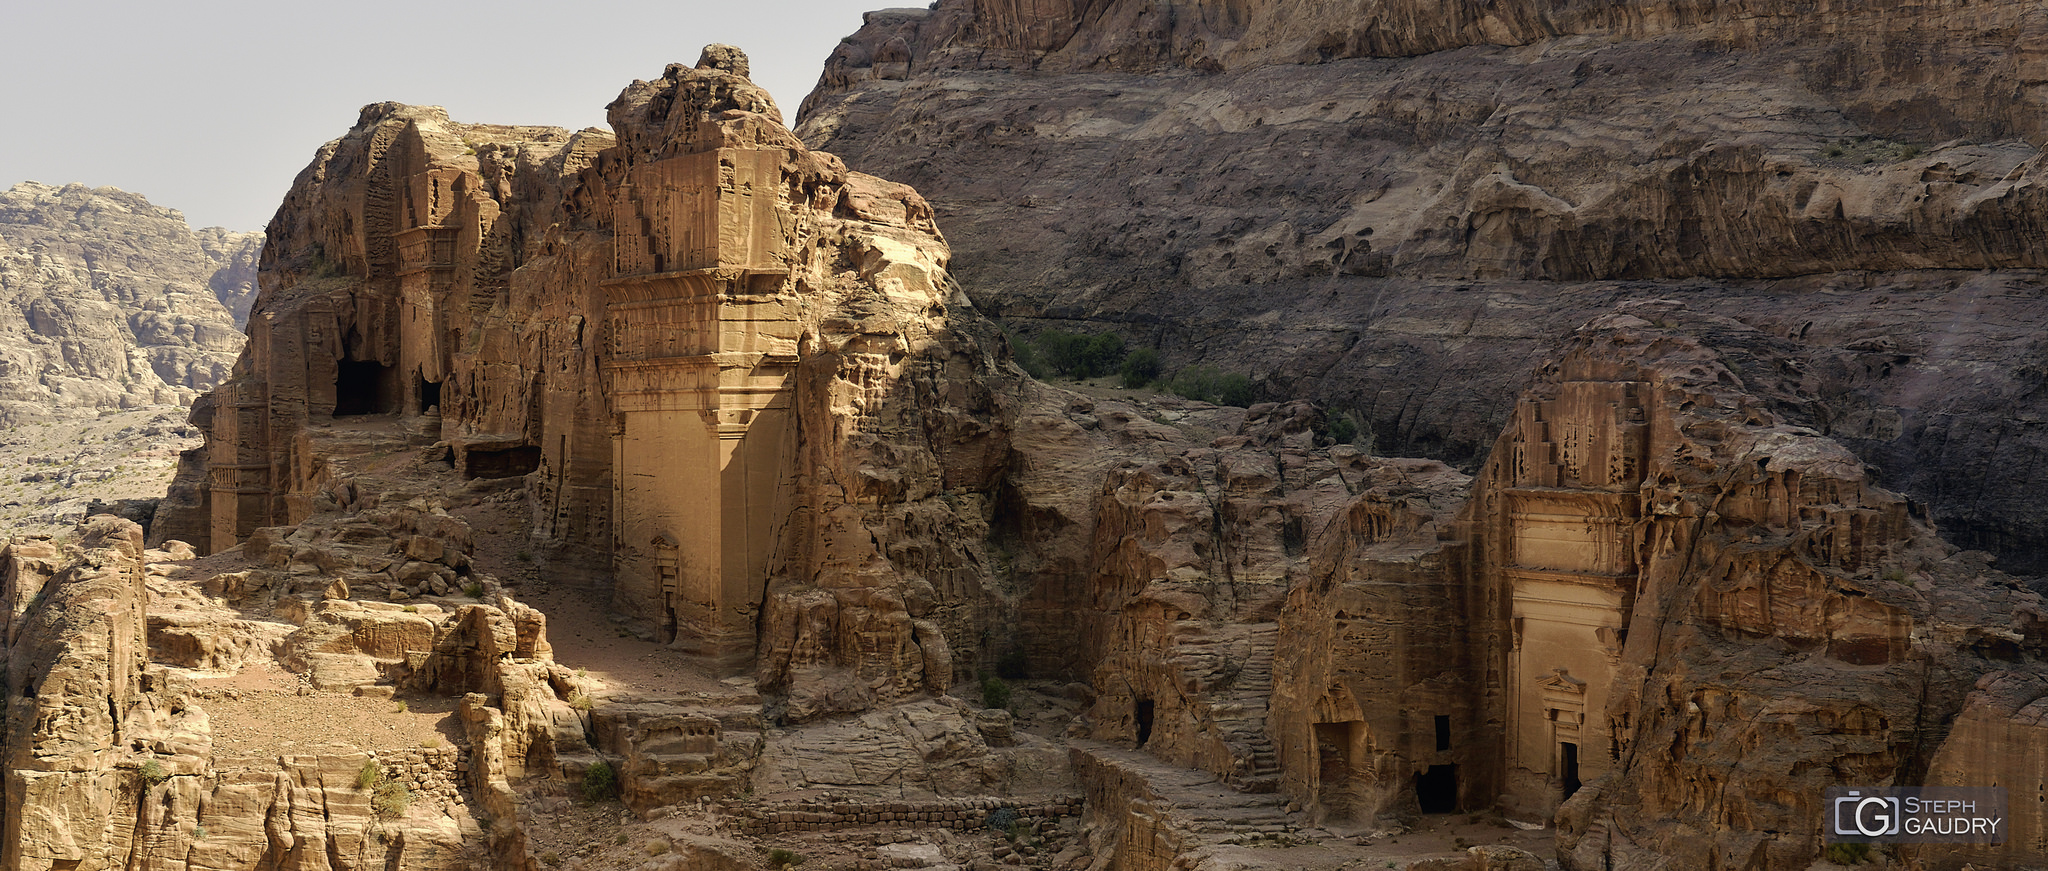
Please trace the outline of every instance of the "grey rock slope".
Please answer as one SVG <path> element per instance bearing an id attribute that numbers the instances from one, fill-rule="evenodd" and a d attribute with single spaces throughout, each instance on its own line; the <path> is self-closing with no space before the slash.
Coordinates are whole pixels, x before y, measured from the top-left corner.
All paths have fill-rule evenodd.
<path id="1" fill-rule="evenodd" d="M 935 8 L 879 11 L 836 50 L 800 118 L 799 135 L 861 170 L 907 181 L 930 197 L 956 253 L 953 271 L 979 306 L 1023 329 L 1113 330 L 1162 352 L 1170 368 L 1200 362 L 1250 374 L 1267 398 L 1309 397 L 1363 419 L 1382 453 L 1433 456 L 1473 468 L 1506 421 L 1524 376 L 1574 330 L 1623 301 L 1666 298 L 1744 322 L 1799 346 L 1800 390 L 1777 399 L 1786 417 L 1850 444 L 1888 486 L 1928 505 L 1951 541 L 1996 552 L 2015 571 L 2048 571 L 2048 514 L 2033 495 L 2048 485 L 2048 312 L 2044 136 L 2048 136 L 2048 12 L 2016 0 L 1911 4 L 1629 0 L 1621 3 L 1437 3 L 1418 0 L 1234 0 L 1165 5 L 1135 2 L 993 4 L 943 0 Z"/>
<path id="2" fill-rule="evenodd" d="M 215 228 L 192 230 L 180 213 L 119 189 L 24 182 L 0 193 L 0 471 L 0 522 L 10 533 L 68 531 L 92 502 L 162 496 L 179 451 L 198 445 L 197 432 L 184 423 L 190 401 L 226 376 L 243 341 L 240 327 L 254 297 L 256 264 L 264 236 Z"/>
<path id="3" fill-rule="evenodd" d="M 153 205 L 141 196 L 112 188 L 56 187 L 24 181 L 0 195 L 0 424 L 38 420 L 55 409 L 82 410 L 184 404 L 225 377 L 242 342 L 238 319 L 247 312 L 262 235 L 188 227 L 179 211 Z"/>

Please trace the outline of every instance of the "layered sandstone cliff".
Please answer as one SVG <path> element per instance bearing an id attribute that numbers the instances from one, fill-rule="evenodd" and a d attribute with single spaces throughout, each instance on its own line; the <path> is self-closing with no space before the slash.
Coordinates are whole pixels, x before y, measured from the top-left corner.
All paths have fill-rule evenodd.
<path id="1" fill-rule="evenodd" d="M 946 3 L 932 9 L 879 11 L 834 54 L 797 128 L 808 143 L 915 186 L 932 199 L 960 257 L 956 273 L 979 306 L 1027 329 L 1111 330 L 1164 352 L 1170 367 L 1197 361 L 1247 372 L 1271 398 L 1310 397 L 1367 420 L 1381 450 L 1475 465 L 1512 413 L 1500 373 L 1529 371 L 1547 342 L 1632 296 L 1665 295 L 1798 341 L 1819 428 L 1872 464 L 1887 485 L 1927 503 L 1952 538 L 2037 573 L 2048 550 L 2048 522 L 2027 495 L 2041 486 L 2042 347 L 2027 325 L 2041 318 L 2041 111 L 2048 21 L 2031 3 L 1601 3 L 1229 2 L 1186 4 Z"/>
<path id="2" fill-rule="evenodd" d="M 141 565 L 132 528 L 98 521 L 77 554 L 40 541 L 8 550 L 11 667 L 63 716 L 30 716 L 7 734 L 10 777 L 77 800 L 9 818 L 41 867 L 100 855 L 134 868 L 509 867 L 621 865 L 584 827 L 661 837 L 632 858 L 648 867 L 749 867 L 790 841 L 861 867 L 987 867 L 1128 868 L 1338 867 L 1449 851 L 1369 852 L 1375 840 L 1489 811 L 1556 826 L 1567 867 L 1801 867 L 1820 852 L 1820 785 L 1998 781 L 2020 794 L 2041 786 L 1992 762 L 2034 752 L 2046 608 L 2023 584 L 1941 541 L 1924 505 L 1881 487 L 1849 445 L 1906 469 L 1921 401 L 1955 430 L 1927 467 L 1988 482 L 1983 439 L 2030 457 L 2029 394 L 1993 365 L 2029 342 L 2030 272 L 1567 284 L 1539 271 L 1480 287 L 1461 253 L 1386 260 L 1420 277 L 1324 274 L 1186 295 L 1167 318 L 1164 289 L 1092 279 L 1054 315 L 1152 298 L 1155 331 L 1204 346 L 1188 323 L 1228 321 L 1289 290 L 1288 312 L 1367 313 L 1353 320 L 1250 322 L 1273 371 L 1316 358 L 1344 378 L 1445 376 L 1441 387 L 1383 384 L 1411 443 L 1451 444 L 1439 420 L 1493 447 L 1473 478 L 1436 459 L 1390 459 L 1332 440 L 1329 411 L 1301 401 L 1228 409 L 1168 398 L 1065 391 L 1024 379 L 949 273 L 951 253 L 924 198 L 799 143 L 730 47 L 710 46 L 698 64 L 630 85 L 610 107 L 612 133 L 456 123 L 437 108 L 374 104 L 302 174 L 273 223 L 248 344 L 229 381 L 194 408 L 207 434 L 153 532 L 214 555 L 160 575 Z M 1713 9 L 1658 13 L 1591 40 L 1576 6 L 1432 37 L 1473 43 L 1410 61 L 1274 62 L 1252 7 L 1209 7 L 1154 34 L 1229 33 L 1235 47 L 1075 65 L 1065 87 L 1270 75 L 1373 62 L 1390 82 L 1454 55 L 1541 66 L 1539 54 L 1618 50 L 1735 26 Z M 899 27 L 868 84 L 910 101 L 1058 55 L 1057 9 L 993 10 L 981 31 L 951 8 L 875 15 L 869 28 Z M 450 748 L 355 735 L 331 752 L 221 753 L 251 710 L 392 696 L 440 709 Z M 1062 226 L 1096 248 L 1121 244 L 1084 205 L 1108 186 L 1069 176 Z M 1933 867 L 2029 856 L 2041 819 L 2017 815 L 2007 848 L 1921 855 Z M 1964 539 L 2026 526 L 2010 487 L 1989 489 Z M 552 587 L 600 614 L 565 638 L 526 593 Z M 585 671 L 559 652 L 593 653 L 606 635 L 660 668 Z M 178 678 L 244 680 L 265 673 L 299 687 L 287 698 L 222 685 L 182 695 Z M 956 62 L 920 84 L 917 48 L 928 26 Z M 372 801 L 387 780 L 433 799 L 392 815 Z M 1490 845 L 1454 867 L 1530 867 L 1531 856 Z M 607 777 L 638 821 L 569 804 L 572 789 L 604 805 Z M 1036 679 L 1028 699 L 1005 705 L 1006 684 L 955 685 L 996 675 Z M 49 700 L 37 676 L 74 673 L 77 699 Z M 1530 391 L 1501 404 L 1503 373 L 1527 367 Z M 1973 416 L 2001 416 L 2021 434 L 1963 432 Z M 1842 308 L 1892 287 L 1883 316 Z M 1940 338 L 1893 326 L 1947 314 Z M 1487 838 L 1546 845 L 1497 819 Z M 53 609 L 29 588 L 87 598 Z"/>
<path id="3" fill-rule="evenodd" d="M 54 187 L 25 181 L 0 194 L 0 288 L 8 313 L 0 337 L 7 364 L 0 376 L 0 421 L 16 426 L 59 410 L 87 410 L 187 403 L 222 380 L 242 342 L 237 328 L 254 293 L 256 259 L 262 235 L 187 227 L 181 214 L 114 188 Z"/>

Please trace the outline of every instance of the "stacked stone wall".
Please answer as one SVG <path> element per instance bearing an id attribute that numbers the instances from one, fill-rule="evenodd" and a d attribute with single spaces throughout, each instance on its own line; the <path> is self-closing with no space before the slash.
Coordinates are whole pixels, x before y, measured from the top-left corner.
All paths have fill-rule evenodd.
<path id="1" fill-rule="evenodd" d="M 814 801 L 797 804 L 748 806 L 727 809 L 740 831 L 752 835 L 829 831 L 875 826 L 941 827 L 961 831 L 1006 827 L 1005 816 L 1010 820 L 1034 821 L 1080 815 L 1083 807 L 1082 796 L 1054 797 L 1037 802 L 994 798 L 941 799 L 926 801 Z"/>

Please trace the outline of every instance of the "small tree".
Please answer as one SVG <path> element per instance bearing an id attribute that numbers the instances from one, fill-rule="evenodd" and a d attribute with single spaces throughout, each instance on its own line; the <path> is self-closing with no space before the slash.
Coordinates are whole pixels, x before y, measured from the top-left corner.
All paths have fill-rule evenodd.
<path id="1" fill-rule="evenodd" d="M 1169 384 L 1169 390 L 1185 398 L 1222 405 L 1246 407 L 1252 404 L 1253 391 L 1248 377 L 1241 374 L 1221 372 L 1210 367 L 1197 365 L 1179 370 Z"/>
<path id="2" fill-rule="evenodd" d="M 608 762 L 599 761 L 587 770 L 581 785 L 582 794 L 586 800 L 593 803 L 611 800 L 618 796 L 620 787 L 615 770 Z"/>
<path id="3" fill-rule="evenodd" d="M 1009 705 L 1011 696 L 1011 688 L 1001 677 L 989 676 L 983 679 L 981 686 L 984 708 L 995 709 L 1007 709 Z"/>
<path id="4" fill-rule="evenodd" d="M 410 808 L 412 798 L 409 788 L 403 781 L 384 779 L 377 783 L 372 793 L 371 804 L 373 810 L 380 818 L 393 819 L 404 816 Z"/>
<path id="5" fill-rule="evenodd" d="M 1155 348 L 1140 348 L 1126 355 L 1120 368 L 1122 386 L 1129 389 L 1135 389 L 1147 386 L 1160 377 L 1162 370 L 1161 356 Z"/>

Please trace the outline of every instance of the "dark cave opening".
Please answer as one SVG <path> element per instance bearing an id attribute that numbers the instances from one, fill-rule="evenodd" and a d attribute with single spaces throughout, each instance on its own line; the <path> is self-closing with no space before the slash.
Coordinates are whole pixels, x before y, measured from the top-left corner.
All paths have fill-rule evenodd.
<path id="1" fill-rule="evenodd" d="M 417 412 L 425 413 L 439 406 L 441 399 L 441 382 L 428 381 L 423 377 L 419 379 L 417 387 L 418 397 Z"/>
<path id="2" fill-rule="evenodd" d="M 1418 773 L 1414 775 L 1416 795 L 1421 812 L 1427 814 L 1452 813 L 1458 811 L 1456 764 L 1430 766 L 1427 771 Z"/>
<path id="3" fill-rule="evenodd" d="M 333 416 L 338 417 L 376 414 L 396 411 L 393 368 L 373 361 L 342 360 L 337 365 Z"/>
<path id="4" fill-rule="evenodd" d="M 537 471 L 542 457 L 540 447 L 524 445 L 499 450 L 487 450 L 471 449 L 463 452 L 463 475 L 468 478 L 505 478 L 522 476 Z"/>

